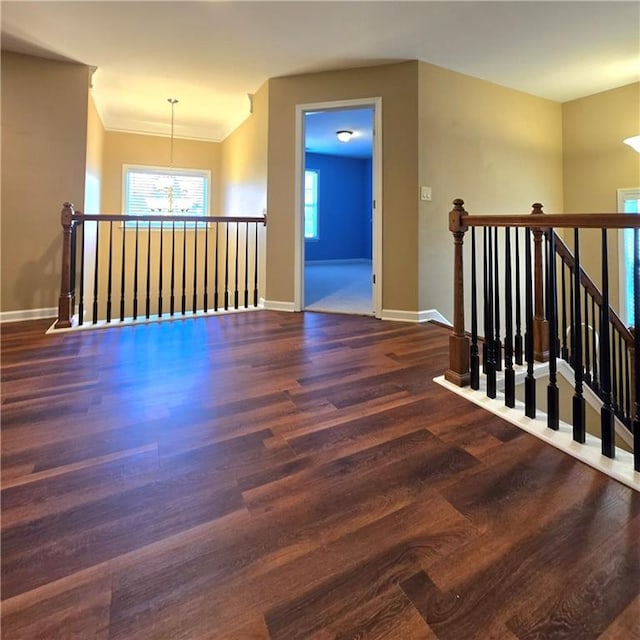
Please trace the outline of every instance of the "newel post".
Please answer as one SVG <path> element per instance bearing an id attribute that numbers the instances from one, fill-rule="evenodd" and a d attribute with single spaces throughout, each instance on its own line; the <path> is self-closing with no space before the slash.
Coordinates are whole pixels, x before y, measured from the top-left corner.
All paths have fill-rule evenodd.
<path id="1" fill-rule="evenodd" d="M 533 334 L 534 359 L 537 361 L 546 362 L 549 358 L 549 323 L 545 316 L 544 302 L 543 249 L 542 244 L 543 232 L 542 228 L 538 228 L 532 227 L 533 240 L 534 244 L 534 311 Z M 531 215 L 536 216 L 543 216 L 543 205 L 539 203 L 533 203 Z"/>
<path id="2" fill-rule="evenodd" d="M 58 305 L 58 318 L 54 328 L 67 328 L 72 326 L 71 319 L 73 315 L 73 296 L 71 278 L 72 228 L 74 209 L 73 204 L 65 202 L 61 211 L 61 222 L 63 230 L 62 243 L 62 257 L 61 280 L 60 293 Z"/>
<path id="3" fill-rule="evenodd" d="M 453 200 L 454 208 L 449 214 L 449 230 L 453 233 L 454 243 L 454 259 L 453 280 L 454 304 L 453 333 L 449 338 L 449 367 L 444 376 L 446 380 L 458 386 L 467 386 L 470 382 L 470 367 L 469 338 L 465 335 L 464 320 L 464 283 L 463 260 L 463 238 L 467 228 L 464 218 L 468 215 L 463 206 L 464 202 L 460 199 Z"/>

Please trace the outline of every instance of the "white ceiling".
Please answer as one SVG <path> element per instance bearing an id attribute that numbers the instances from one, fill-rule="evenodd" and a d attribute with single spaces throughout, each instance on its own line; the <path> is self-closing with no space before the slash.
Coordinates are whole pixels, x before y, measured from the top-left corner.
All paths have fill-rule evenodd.
<path id="1" fill-rule="evenodd" d="M 300 2 L 188 1 L 104 2 L 82 1 L 56 2 L 2 2 L 2 45 L 5 49 L 72 60 L 97 67 L 92 95 L 107 129 L 168 134 L 170 109 L 166 98 L 177 97 L 175 135 L 211 140 L 223 140 L 249 113 L 248 93 L 253 93 L 270 77 L 412 59 L 418 59 L 543 97 L 562 102 L 640 80 L 640 2 L 611 2 L 520 2 L 398 2 Z"/>

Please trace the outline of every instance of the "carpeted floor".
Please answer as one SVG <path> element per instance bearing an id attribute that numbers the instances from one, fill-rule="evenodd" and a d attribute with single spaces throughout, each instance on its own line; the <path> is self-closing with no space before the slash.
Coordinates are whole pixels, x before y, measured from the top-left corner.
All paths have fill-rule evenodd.
<path id="1" fill-rule="evenodd" d="M 305 310 L 320 311 L 365 315 L 373 315 L 372 284 L 372 266 L 371 261 L 363 260 L 355 262 L 351 261 L 319 263 L 315 262 L 306 264 L 304 274 Z"/>

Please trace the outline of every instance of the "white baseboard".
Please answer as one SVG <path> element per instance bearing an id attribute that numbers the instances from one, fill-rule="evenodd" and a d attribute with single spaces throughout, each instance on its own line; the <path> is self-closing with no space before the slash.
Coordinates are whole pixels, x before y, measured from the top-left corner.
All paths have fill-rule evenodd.
<path id="1" fill-rule="evenodd" d="M 264 309 L 269 310 L 276 311 L 295 312 L 295 306 L 293 302 L 283 301 L 277 301 L 261 299 L 261 305 Z"/>
<path id="2" fill-rule="evenodd" d="M 484 376 L 481 377 L 479 390 L 473 390 L 468 387 L 459 387 L 445 380 L 443 375 L 433 381 L 523 430 L 589 465 L 637 491 L 640 491 L 640 473 L 633 470 L 633 455 L 621 449 L 616 449 L 616 459 L 609 459 L 601 454 L 601 441 L 587 432 L 585 444 L 578 444 L 572 440 L 572 426 L 561 421 L 557 431 L 547 428 L 547 414 L 539 409 L 536 410 L 536 418 L 532 419 L 524 416 L 524 403 L 516 399 L 515 408 L 504 407 L 504 396 L 500 392 L 495 400 L 486 397 L 486 382 Z"/>
<path id="3" fill-rule="evenodd" d="M 444 316 L 434 309 L 418 311 L 410 311 L 383 309 L 381 319 L 384 320 L 404 322 L 421 323 L 427 322 L 432 320 L 440 322 L 447 325 L 452 326 L 451 324 Z"/>
<path id="4" fill-rule="evenodd" d="M 57 318 L 58 309 L 55 307 L 51 307 L 49 308 L 45 308 L 0 312 L 0 323 L 49 318 Z"/>
<path id="5" fill-rule="evenodd" d="M 218 311 L 209 310 L 207 311 L 199 310 L 194 313 L 188 311 L 185 315 L 179 314 L 171 315 L 165 312 L 162 316 L 152 315 L 148 318 L 145 316 L 140 316 L 135 319 L 128 317 L 121 321 L 114 318 L 109 324 L 103 318 L 96 323 L 87 320 L 81 325 L 78 324 L 78 319 L 77 315 L 72 318 L 72 327 L 55 329 L 55 321 L 45 333 L 58 333 L 84 331 L 150 324 L 161 322 L 179 321 L 188 319 L 212 317 L 254 312 L 263 310 L 260 303 L 258 307 L 218 309 Z"/>

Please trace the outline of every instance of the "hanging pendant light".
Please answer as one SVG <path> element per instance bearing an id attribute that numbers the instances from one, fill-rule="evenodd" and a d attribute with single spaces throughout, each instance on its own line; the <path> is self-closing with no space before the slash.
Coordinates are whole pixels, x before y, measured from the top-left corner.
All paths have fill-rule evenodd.
<path id="1" fill-rule="evenodd" d="M 174 172 L 174 116 L 175 106 L 179 101 L 175 98 L 168 98 L 167 100 L 171 106 L 170 154 L 169 163 L 170 173 L 158 176 L 154 185 L 158 195 L 146 198 L 147 205 L 152 212 L 173 214 L 182 213 L 187 213 L 194 203 L 188 196 L 188 189 L 186 183 L 181 182 L 179 178 Z"/>

